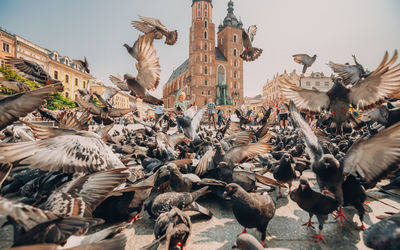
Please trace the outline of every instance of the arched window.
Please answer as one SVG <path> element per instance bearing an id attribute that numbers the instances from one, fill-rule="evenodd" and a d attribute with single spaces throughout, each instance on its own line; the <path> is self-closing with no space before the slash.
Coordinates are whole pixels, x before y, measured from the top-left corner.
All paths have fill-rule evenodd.
<path id="1" fill-rule="evenodd" d="M 237 73 L 238 72 L 234 71 L 234 79 L 238 78 L 237 77 Z"/>
<path id="2" fill-rule="evenodd" d="M 207 4 L 205 4 L 205 17 L 208 17 L 208 13 Z"/>
<path id="3" fill-rule="evenodd" d="M 206 54 L 204 57 L 204 62 L 207 63 L 208 62 L 208 58 Z"/>
<path id="4" fill-rule="evenodd" d="M 237 60 L 234 60 L 234 67 L 237 67 Z"/>
<path id="5" fill-rule="evenodd" d="M 217 76 L 217 80 L 218 84 L 223 83 L 221 82 L 225 81 L 225 70 L 223 66 L 221 65 L 219 65 L 218 70 Z"/>
<path id="6" fill-rule="evenodd" d="M 198 7 L 198 17 L 202 16 L 201 15 L 201 5 L 199 2 Z"/>
<path id="7" fill-rule="evenodd" d="M 204 69 L 204 74 L 207 75 L 208 73 L 208 67 L 206 65 Z"/>
<path id="8" fill-rule="evenodd" d="M 235 81 L 233 88 L 236 89 L 237 86 L 236 83 Z"/>
<path id="9" fill-rule="evenodd" d="M 207 47 L 207 43 L 205 43 L 204 46 L 204 50 L 208 51 L 207 50 L 208 48 Z"/>
<path id="10" fill-rule="evenodd" d="M 65 62 L 68 66 L 69 64 L 69 60 L 67 59 L 66 58 Z"/>
<path id="11" fill-rule="evenodd" d="M 236 58 L 237 54 L 237 50 L 235 48 L 233 51 L 233 54 Z"/>
<path id="12" fill-rule="evenodd" d="M 235 44 L 236 42 L 237 44 L 237 35 L 235 33 L 233 39 Z"/>
<path id="13" fill-rule="evenodd" d="M 54 58 L 57 62 L 58 60 L 58 55 L 56 54 L 55 53 Z"/>
<path id="14" fill-rule="evenodd" d="M 204 39 L 208 39 L 208 35 L 206 30 L 204 33 Z"/>
<path id="15" fill-rule="evenodd" d="M 206 19 L 205 24 L 205 28 L 208 28 L 208 23 Z"/>
<path id="16" fill-rule="evenodd" d="M 208 84 L 208 81 L 206 79 L 205 81 L 205 86 L 209 85 Z"/>

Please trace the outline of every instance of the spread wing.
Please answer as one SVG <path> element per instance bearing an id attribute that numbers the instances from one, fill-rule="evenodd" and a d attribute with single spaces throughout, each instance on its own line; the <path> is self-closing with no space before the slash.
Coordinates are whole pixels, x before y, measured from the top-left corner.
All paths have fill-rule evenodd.
<path id="1" fill-rule="evenodd" d="M 106 144 L 99 139 L 94 137 L 85 137 L 77 135 L 63 135 L 42 140 L 28 142 L 12 143 L 0 143 L 0 158 L 3 157 L 10 162 L 20 161 L 20 164 L 27 164 L 32 168 L 38 168 L 47 171 L 57 171 L 61 170 L 66 173 L 74 173 L 76 172 L 91 173 L 117 168 L 125 167 L 119 159 Z"/>
<path id="2" fill-rule="evenodd" d="M 346 85 L 350 85 L 348 84 L 354 85 L 361 79 L 359 70 L 356 66 L 352 65 L 349 65 L 337 64 L 330 61 L 328 64 L 329 67 L 336 73 L 341 77 Z"/>
<path id="3" fill-rule="evenodd" d="M 385 173 L 392 164 L 398 164 L 400 160 L 400 123 L 396 123 L 396 124 L 380 132 L 369 139 L 358 141 L 352 145 L 347 154 L 344 161 L 344 173 L 347 175 L 357 172 L 366 182 L 371 183 L 377 181 L 384 176 Z"/>
<path id="4" fill-rule="evenodd" d="M 41 210 L 41 209 L 20 203 L 15 203 L 5 198 L 0 197 L 0 212 L 5 213 L 13 219 L 27 231 L 32 228 L 39 224 L 52 220 L 60 218 L 60 217 L 50 211 Z"/>
<path id="5" fill-rule="evenodd" d="M 30 127 L 36 139 L 47 139 L 53 137 L 64 135 L 76 135 L 77 131 L 73 129 L 63 128 L 51 127 L 43 125 L 36 124 L 24 121 L 21 120 L 22 123 Z"/>
<path id="6" fill-rule="evenodd" d="M 252 138 L 252 133 L 248 131 L 244 131 L 236 133 L 224 138 L 222 141 L 225 142 L 226 146 L 229 146 L 223 149 L 226 151 L 233 147 L 241 145 L 245 145 L 251 142 Z"/>
<path id="7" fill-rule="evenodd" d="M 73 113 L 64 111 L 66 112 L 61 113 L 61 116 L 59 120 L 59 128 L 71 129 L 78 130 L 88 130 L 88 124 L 89 114 L 87 111 L 83 112 L 79 118 L 77 117 L 77 113 Z"/>
<path id="8" fill-rule="evenodd" d="M 160 74 L 161 70 L 158 57 L 156 57 L 156 51 L 153 46 L 150 39 L 149 39 L 144 36 L 139 36 L 138 53 L 138 62 L 136 65 L 138 72 L 136 79 L 139 84 L 145 88 L 149 90 L 155 90 L 158 86 L 160 79 Z"/>
<path id="9" fill-rule="evenodd" d="M 224 161 L 228 163 L 231 167 L 234 163 L 240 163 L 248 159 L 251 159 L 260 154 L 264 154 L 269 152 L 272 148 L 272 145 L 269 143 L 263 142 L 260 142 L 256 143 L 252 143 L 245 145 L 235 147 L 231 149 L 225 154 Z"/>
<path id="10" fill-rule="evenodd" d="M 168 33 L 168 29 L 166 27 L 159 19 L 147 17 L 140 16 L 140 19 L 145 23 L 156 28 L 164 33 Z"/>
<path id="11" fill-rule="evenodd" d="M 287 79 L 282 79 L 279 86 L 281 89 L 282 93 L 287 99 L 291 100 L 295 103 L 297 107 L 307 110 L 317 112 L 321 112 L 322 108 L 328 108 L 330 103 L 328 95 L 324 92 L 316 90 L 311 90 L 305 89 L 295 85 Z"/>
<path id="12" fill-rule="evenodd" d="M 136 108 L 121 109 L 111 108 L 111 109 L 108 114 L 109 116 L 113 118 L 120 117 L 126 114 L 136 110 Z"/>
<path id="13" fill-rule="evenodd" d="M 82 99 L 79 98 L 75 100 L 79 106 L 80 107 L 86 110 L 92 114 L 95 115 L 100 115 L 101 111 L 102 108 L 90 102 L 85 101 Z"/>
<path id="14" fill-rule="evenodd" d="M 204 113 L 207 107 L 208 106 L 205 106 L 199 110 L 192 119 L 191 124 L 192 129 L 196 134 L 196 132 L 200 126 L 201 121 Z"/>
<path id="15" fill-rule="evenodd" d="M 292 56 L 295 62 L 299 63 L 300 64 L 304 64 L 304 62 L 306 58 L 311 58 L 306 54 L 296 54 Z"/>
<path id="16" fill-rule="evenodd" d="M 41 106 L 45 98 L 47 98 L 51 93 L 61 91 L 64 89 L 62 83 L 58 83 L 49 86 L 18 94 L 6 97 L 0 100 L 0 130 L 11 124 L 20 118 L 25 116 L 35 110 Z"/>
<path id="17" fill-rule="evenodd" d="M 349 94 L 350 103 L 355 107 L 359 107 L 363 109 L 367 109 L 378 102 L 384 101 L 384 98 L 395 93 L 399 91 L 400 85 L 400 63 L 395 66 L 390 68 L 395 62 L 397 60 L 398 54 L 397 50 L 396 50 L 391 60 L 386 63 L 388 56 L 387 51 L 381 63 L 374 72 L 373 72 L 366 78 L 358 82 L 358 84 L 352 87 Z"/>
<path id="18" fill-rule="evenodd" d="M 109 193 L 122 184 L 126 180 L 129 175 L 127 172 L 121 173 L 127 169 L 120 168 L 96 173 L 84 176 L 67 183 L 59 189 L 59 191 L 69 195 L 65 196 L 61 208 L 56 199 L 51 198 L 57 196 L 57 191 L 51 196 L 49 198 L 47 202 L 49 204 L 48 209 L 58 214 L 65 216 L 87 216 L 91 216 L 96 207 L 108 197 Z M 80 211 L 74 211 L 76 206 L 80 206 Z M 57 209 L 59 207 L 62 209 Z"/>
<path id="19" fill-rule="evenodd" d="M 102 95 L 101 95 L 103 99 L 107 102 L 109 102 L 118 92 L 118 91 L 112 88 L 109 88 L 104 91 L 103 91 Z"/>
<path id="20" fill-rule="evenodd" d="M 318 159 L 322 156 L 323 152 L 323 150 L 319 142 L 317 137 L 312 130 L 309 125 L 305 121 L 298 110 L 297 109 L 293 102 L 291 101 L 289 105 L 290 114 L 295 127 L 299 128 L 305 139 L 306 144 L 309 155 L 313 161 Z"/>
<path id="21" fill-rule="evenodd" d="M 257 27 L 256 25 L 252 25 L 250 26 L 249 27 L 247 33 L 251 42 L 253 42 L 255 36 L 257 31 Z"/>
<path id="22" fill-rule="evenodd" d="M 130 91 L 129 87 L 128 87 L 127 83 L 119 78 L 112 75 L 109 76 L 110 81 L 120 89 L 123 91 Z"/>
<path id="23" fill-rule="evenodd" d="M 26 74 L 31 79 L 41 83 L 45 83 L 51 79 L 50 75 L 38 64 L 32 61 L 30 61 L 20 58 L 10 58 L 10 57 L 6 59 L 6 62 L 19 72 L 23 74 Z"/>
<path id="24" fill-rule="evenodd" d="M 198 164 L 195 170 L 195 174 L 199 176 L 200 176 L 204 175 L 207 171 L 214 168 L 215 166 L 213 159 L 215 152 L 213 149 L 210 149 L 203 155 Z"/>
<path id="25" fill-rule="evenodd" d="M 132 21 L 131 23 L 133 27 L 145 34 L 147 34 L 155 30 L 156 29 L 152 26 L 144 22 L 136 21 Z"/>

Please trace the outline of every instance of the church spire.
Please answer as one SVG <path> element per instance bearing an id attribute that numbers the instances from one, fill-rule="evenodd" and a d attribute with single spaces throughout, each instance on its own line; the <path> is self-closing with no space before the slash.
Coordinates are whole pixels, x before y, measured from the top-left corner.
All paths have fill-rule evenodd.
<path id="1" fill-rule="evenodd" d="M 228 4 L 227 15 L 224 19 L 223 24 L 219 25 L 219 32 L 228 26 L 240 29 L 242 29 L 243 25 L 243 23 L 239 20 L 237 18 L 234 13 L 234 4 L 232 0 L 229 0 Z"/>

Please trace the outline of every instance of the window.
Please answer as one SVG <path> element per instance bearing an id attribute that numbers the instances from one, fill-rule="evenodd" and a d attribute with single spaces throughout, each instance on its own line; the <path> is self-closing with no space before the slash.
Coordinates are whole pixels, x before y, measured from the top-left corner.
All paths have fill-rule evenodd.
<path id="1" fill-rule="evenodd" d="M 204 57 L 204 62 L 207 63 L 208 62 L 208 58 L 206 54 Z"/>
<path id="2" fill-rule="evenodd" d="M 66 99 L 67 98 L 69 97 L 69 93 L 67 91 L 65 94 Z"/>
<path id="3" fill-rule="evenodd" d="M 211 91 L 209 89 L 208 91 L 208 96 L 212 95 L 211 94 Z"/>
<path id="4" fill-rule="evenodd" d="M 320 86 L 320 82 L 316 82 L 315 85 L 316 86 Z"/>
<path id="5" fill-rule="evenodd" d="M 204 33 L 204 39 L 207 39 L 208 35 L 206 30 Z"/>
<path id="6" fill-rule="evenodd" d="M 208 74 L 208 70 L 207 65 L 204 69 L 204 74 L 207 75 Z"/>
<path id="7" fill-rule="evenodd" d="M 65 82 L 68 83 L 69 83 L 69 75 L 65 75 Z"/>
<path id="8" fill-rule="evenodd" d="M 55 70 L 54 73 L 54 79 L 58 80 L 58 71 Z"/>
<path id="9" fill-rule="evenodd" d="M 199 2 L 198 7 L 198 17 L 202 16 L 201 15 L 201 5 Z"/>
<path id="10" fill-rule="evenodd" d="M 237 67 L 237 60 L 234 60 L 234 67 Z"/>
<path id="11" fill-rule="evenodd" d="M 329 82 L 325 82 L 325 86 L 329 86 Z"/>
<path id="12" fill-rule="evenodd" d="M 0 67 L 6 68 L 5 67 L 5 62 L 2 60 L 0 60 Z"/>
<path id="13" fill-rule="evenodd" d="M 236 58 L 237 54 L 237 50 L 235 48 L 233 51 L 233 54 Z"/>
<path id="14" fill-rule="evenodd" d="M 65 62 L 68 66 L 69 64 L 69 60 L 67 59 L 66 58 Z"/>
<path id="15" fill-rule="evenodd" d="M 221 82 L 225 81 L 225 70 L 223 66 L 221 64 L 218 68 L 217 73 L 217 80 L 218 84 L 223 83 Z"/>
<path id="16" fill-rule="evenodd" d="M 235 81 L 233 88 L 236 89 L 237 86 L 236 83 Z"/>
<path id="17" fill-rule="evenodd" d="M 83 81 L 83 88 L 86 88 L 86 83 L 87 82 Z"/>
<path id="18" fill-rule="evenodd" d="M 205 24 L 205 28 L 208 28 L 208 23 L 206 19 Z"/>
<path id="19" fill-rule="evenodd" d="M 204 91 L 201 92 L 202 96 L 204 96 Z"/>
<path id="20" fill-rule="evenodd" d="M 55 53 L 54 58 L 57 62 L 58 60 L 58 55 L 56 54 Z"/>
<path id="21" fill-rule="evenodd" d="M 75 86 L 78 86 L 78 78 L 75 78 Z"/>
<path id="22" fill-rule="evenodd" d="M 208 49 L 207 44 L 206 42 L 204 45 L 204 50 L 207 50 Z"/>
<path id="23" fill-rule="evenodd" d="M 310 81 L 307 81 L 306 84 L 306 86 L 310 86 Z"/>
<path id="24" fill-rule="evenodd" d="M 237 73 L 238 72 L 234 71 L 234 79 L 238 78 L 237 77 Z"/>
<path id="25" fill-rule="evenodd" d="M 208 81 L 206 79 L 205 81 L 205 86 L 209 85 L 208 84 Z"/>
<path id="26" fill-rule="evenodd" d="M 223 36 L 221 39 L 221 45 L 223 45 L 224 41 Z"/>
<path id="27" fill-rule="evenodd" d="M 236 42 L 237 44 L 237 35 L 235 33 L 233 39 L 235 44 Z"/>
<path id="28" fill-rule="evenodd" d="M 6 43 L 3 43 L 3 51 L 9 53 L 10 53 L 10 45 Z"/>

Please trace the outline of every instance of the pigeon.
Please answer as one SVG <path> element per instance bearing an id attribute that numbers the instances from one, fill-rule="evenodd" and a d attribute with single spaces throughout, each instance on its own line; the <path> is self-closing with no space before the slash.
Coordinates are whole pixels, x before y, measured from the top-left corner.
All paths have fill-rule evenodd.
<path id="1" fill-rule="evenodd" d="M 267 227 L 270 221 L 273 217 L 275 213 L 276 208 L 274 202 L 271 197 L 267 194 L 262 195 L 257 193 L 248 193 L 241 187 L 237 184 L 233 183 L 229 183 L 225 188 L 224 197 L 231 199 L 233 204 L 232 207 L 233 212 L 237 220 L 244 228 L 243 233 L 246 233 L 246 228 L 257 228 L 257 230 L 261 232 L 261 244 L 264 245 L 263 241 L 265 240 L 266 236 Z"/>
<path id="2" fill-rule="evenodd" d="M 330 61 L 328 64 L 329 67 L 342 78 L 345 85 L 354 85 L 358 83 L 361 79 L 367 77 L 368 75 L 365 71 L 362 65 L 357 62 L 355 55 L 352 55 L 355 63 L 355 65 L 349 65 L 337 64 Z"/>
<path id="3" fill-rule="evenodd" d="M 171 249 L 183 249 L 190 235 L 191 229 L 191 222 L 190 217 L 183 212 L 177 207 L 173 207 L 171 211 L 160 214 L 155 223 L 154 228 L 154 232 L 155 238 L 159 241 L 165 239 L 165 244 L 166 248 Z"/>
<path id="4" fill-rule="evenodd" d="M 63 91 L 63 87 L 62 83 L 52 84 L 52 85 L 29 91 L 13 95 L 0 99 L 0 131 L 6 127 L 11 124 L 15 121 L 40 107 L 44 101 L 44 99 L 49 97 L 51 93 Z"/>
<path id="5" fill-rule="evenodd" d="M 14 69 L 22 76 L 30 80 L 38 82 L 44 84 L 51 84 L 58 83 L 59 81 L 52 78 L 40 65 L 35 62 L 20 58 L 7 57 L 6 59 L 6 63 L 11 66 L 13 70 Z"/>
<path id="6" fill-rule="evenodd" d="M 118 92 L 118 91 L 112 88 L 108 88 L 100 95 L 96 92 L 94 92 L 94 96 L 95 94 L 96 96 L 102 104 L 110 108 L 112 108 L 112 104 L 111 106 L 110 101 L 112 101 L 112 99 Z"/>
<path id="7" fill-rule="evenodd" d="M 246 233 L 244 233 L 239 235 L 233 247 L 232 245 L 232 249 L 249 250 L 262 250 L 266 249 L 277 250 L 288 250 L 290 249 L 284 248 L 264 248 L 260 242 L 256 240 L 256 239 L 253 235 Z"/>
<path id="8" fill-rule="evenodd" d="M 208 216 L 208 217 L 212 217 L 212 213 L 207 209 L 199 205 L 196 201 L 199 198 L 209 192 L 208 187 L 204 187 L 200 189 L 191 193 L 187 192 L 184 193 L 170 192 L 163 193 L 157 196 L 150 202 L 146 206 L 146 210 L 152 218 L 157 218 L 161 214 L 165 212 L 171 211 L 172 207 L 176 207 L 184 211 L 187 210 L 192 210 L 197 211 Z"/>
<path id="9" fill-rule="evenodd" d="M 293 166 L 292 165 L 293 160 L 292 156 L 286 153 L 281 157 L 279 161 L 279 165 L 274 169 L 273 175 L 276 180 L 281 183 L 288 183 L 289 187 L 289 194 L 291 191 L 292 181 L 296 178 L 296 174 Z M 279 193 L 280 191 L 280 186 L 279 188 Z"/>
<path id="10" fill-rule="evenodd" d="M 257 31 L 257 26 L 255 25 L 250 25 L 247 30 L 243 29 L 242 30 L 242 37 L 244 49 L 240 56 L 243 60 L 248 61 L 253 61 L 257 59 L 262 53 L 263 50 L 255 47 L 254 48 L 252 44 Z"/>
<path id="11" fill-rule="evenodd" d="M 160 20 L 155 18 L 145 17 L 140 16 L 141 21 L 132 21 L 132 25 L 138 30 L 142 32 L 148 37 L 149 37 L 152 44 L 153 39 L 162 39 L 165 35 L 165 43 L 169 45 L 174 45 L 176 42 L 178 38 L 178 34 L 176 30 L 172 31 L 169 31 L 166 27 Z"/>
<path id="12" fill-rule="evenodd" d="M 16 143 L 6 143 L 0 144 L 0 159 L 3 157 L 8 161 L 12 163 L 17 161 L 21 164 L 27 164 L 32 168 L 37 168 L 48 171 L 56 171 L 61 170 L 66 173 L 93 173 L 116 168 L 126 168 L 115 154 L 111 150 L 100 138 L 97 134 L 86 131 L 78 131 L 70 129 L 62 129 L 23 122 L 34 130 L 36 138 L 41 139 L 35 141 Z"/>
<path id="13" fill-rule="evenodd" d="M 363 113 L 363 118 L 369 120 L 375 121 L 378 122 L 386 127 L 392 126 L 394 124 L 400 121 L 400 108 L 396 108 L 390 109 L 385 105 L 381 105 L 376 108 Z"/>
<path id="14" fill-rule="evenodd" d="M 400 86 L 400 81 L 395 81 L 400 75 L 400 65 L 390 68 L 398 58 L 398 52 L 396 50 L 391 60 L 387 63 L 388 55 L 387 51 L 384 58 L 378 68 L 366 78 L 361 80 L 354 86 L 347 88 L 343 83 L 343 79 L 338 77 L 334 80 L 334 84 L 328 92 L 323 92 L 315 89 L 313 90 L 304 89 L 286 79 L 281 80 L 280 87 L 284 96 L 295 103 L 299 108 L 314 112 L 320 112 L 324 109 L 330 109 L 336 123 L 337 132 L 341 133 L 342 129 L 342 125 L 350 116 L 349 110 L 350 104 L 354 107 L 358 107 L 363 110 L 367 110 L 386 100 L 384 98 L 398 90 Z"/>
<path id="15" fill-rule="evenodd" d="M 312 66 L 312 65 L 315 61 L 317 57 L 317 55 L 313 55 L 312 57 L 306 54 L 294 54 L 293 57 L 294 61 L 300 64 L 304 65 L 303 68 L 302 72 L 303 74 L 306 73 L 307 68 Z"/>
<path id="16" fill-rule="evenodd" d="M 193 118 L 186 116 L 181 115 L 177 115 L 176 119 L 182 128 L 184 135 L 191 140 L 199 139 L 197 132 L 198 128 L 199 130 L 201 120 L 206 109 L 206 106 L 197 111 Z"/>
<path id="17" fill-rule="evenodd" d="M 311 159 L 312 164 L 311 168 L 316 174 L 318 183 L 321 190 L 326 188 L 334 193 L 335 197 L 338 201 L 339 207 L 338 216 L 341 222 L 344 217 L 342 207 L 344 203 L 342 186 L 345 178 L 351 174 L 360 176 L 363 181 L 370 184 L 379 181 L 389 171 L 392 164 L 397 163 L 400 159 L 400 123 L 397 123 L 387 129 L 383 130 L 372 137 L 368 138 L 362 138 L 353 143 L 343 159 L 340 163 L 333 155 L 324 153 L 321 144 L 309 126 L 304 120 L 292 101 L 290 103 L 290 113 L 295 126 L 299 128 L 305 139 L 307 151 Z"/>
<path id="18" fill-rule="evenodd" d="M 65 184 L 53 192 L 51 196 L 47 200 L 41 207 L 46 210 L 50 210 L 56 214 L 64 217 L 68 216 L 91 217 L 93 212 L 99 204 L 103 202 L 114 189 L 120 185 L 129 177 L 129 173 L 123 172 L 127 169 L 120 168 L 96 173 L 78 178 Z"/>
<path id="19" fill-rule="evenodd" d="M 101 107 L 98 106 L 90 102 L 88 102 L 78 98 L 76 101 L 80 107 L 92 114 L 92 117 L 97 123 L 107 125 L 113 123 L 112 117 L 113 118 L 117 118 L 125 115 L 131 112 L 136 110 L 136 108 L 119 109 L 107 106 Z"/>
<path id="20" fill-rule="evenodd" d="M 334 199 L 317 192 L 313 191 L 310 186 L 307 178 L 301 177 L 299 187 L 290 193 L 290 198 L 299 205 L 299 207 L 309 213 L 309 221 L 303 225 L 308 227 L 312 226 L 311 217 L 316 214 L 319 224 L 319 233 L 317 236 L 313 236 L 317 242 L 321 241 L 326 242 L 322 236 L 323 224 L 327 219 L 329 214 L 336 210 L 338 206 L 338 202 Z"/>
<path id="21" fill-rule="evenodd" d="M 85 72 L 89 74 L 90 73 L 88 60 L 87 59 L 85 55 L 83 62 L 82 60 L 73 60 L 74 63 L 83 68 Z"/>
<path id="22" fill-rule="evenodd" d="M 135 77 L 129 74 L 125 74 L 124 79 L 127 83 L 130 90 L 137 98 L 141 98 L 144 102 L 155 105 L 159 105 L 163 104 L 162 100 L 157 99 L 148 92 L 148 90 L 155 90 L 158 86 L 160 79 L 160 71 L 161 71 L 158 57 L 156 57 L 156 52 L 153 46 L 148 38 L 144 36 L 139 36 L 138 49 L 138 61 L 136 65 L 138 72 L 137 76 Z"/>
<path id="23" fill-rule="evenodd" d="M 400 226 L 400 214 L 398 213 L 384 219 L 377 223 L 371 226 L 364 232 L 363 237 L 366 246 L 377 250 L 392 249 L 397 249 L 400 244 L 400 234 L 399 230 Z"/>
<path id="24" fill-rule="evenodd" d="M 128 92 L 129 90 L 130 92 L 130 90 L 125 80 L 119 78 L 112 75 L 110 75 L 109 78 L 112 83 L 117 86 L 120 90 Z"/>
<path id="25" fill-rule="evenodd" d="M 59 121 L 59 119 L 57 113 L 55 112 L 42 107 L 38 109 L 38 110 L 42 117 L 49 119 L 58 123 Z"/>

